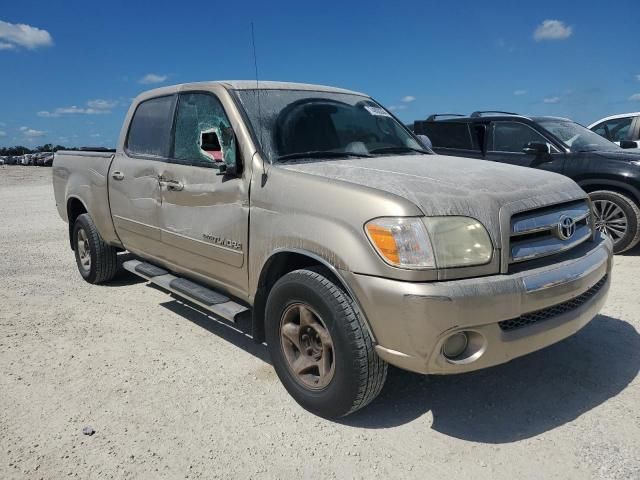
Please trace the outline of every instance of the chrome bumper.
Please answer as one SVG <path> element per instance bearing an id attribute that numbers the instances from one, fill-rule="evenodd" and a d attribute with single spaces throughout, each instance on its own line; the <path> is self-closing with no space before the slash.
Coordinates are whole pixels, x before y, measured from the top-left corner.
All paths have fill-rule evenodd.
<path id="1" fill-rule="evenodd" d="M 580 258 L 517 273 L 445 282 L 412 283 L 342 272 L 357 298 L 377 343 L 376 351 L 383 359 L 401 368 L 422 373 L 458 373 L 493 366 L 548 346 L 573 334 L 589 322 L 604 304 L 609 287 L 612 262 L 612 244 L 607 238 L 599 237 L 588 252 Z M 595 294 L 579 305 L 542 321 L 507 331 L 501 328 L 499 322 L 514 319 L 526 314 L 543 310 L 579 297 L 604 279 Z M 460 361 L 447 359 L 442 353 L 443 342 L 453 333 L 459 331 L 472 332 L 481 343 L 474 355 Z"/>

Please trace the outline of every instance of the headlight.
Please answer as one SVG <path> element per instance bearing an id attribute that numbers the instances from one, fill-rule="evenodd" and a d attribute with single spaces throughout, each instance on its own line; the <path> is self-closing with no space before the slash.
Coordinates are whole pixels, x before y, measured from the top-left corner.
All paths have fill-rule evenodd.
<path id="1" fill-rule="evenodd" d="M 421 218 L 410 217 L 406 218 L 380 218 L 372 220 L 365 225 L 366 232 L 372 244 L 383 259 L 391 265 L 406 268 L 431 268 L 435 267 L 433 254 L 425 226 Z"/>
<path id="2" fill-rule="evenodd" d="M 493 247 L 487 231 L 481 223 L 469 217 L 453 216 L 434 217 L 380 218 L 372 220 L 365 225 L 365 230 L 371 242 L 381 257 L 388 263 L 396 267 L 417 269 L 461 267 L 486 264 L 491 260 Z"/>
<path id="3" fill-rule="evenodd" d="M 458 216 L 446 216 L 442 217 L 425 217 L 424 221 L 427 227 L 435 253 L 437 268 L 445 268 L 478 265 L 486 264 L 491 260 L 493 248 L 489 235 L 483 225 L 473 218 Z"/>

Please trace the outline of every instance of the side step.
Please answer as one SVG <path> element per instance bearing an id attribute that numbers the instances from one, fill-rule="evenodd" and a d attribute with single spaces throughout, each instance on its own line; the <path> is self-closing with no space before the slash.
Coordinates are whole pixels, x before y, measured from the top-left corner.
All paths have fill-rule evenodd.
<path id="1" fill-rule="evenodd" d="M 123 263 L 123 267 L 127 270 L 170 292 L 196 304 L 220 317 L 233 322 L 238 314 L 249 310 L 249 309 L 231 300 L 224 295 L 213 290 L 186 279 L 178 277 L 161 268 L 151 264 L 137 260 L 130 260 Z"/>

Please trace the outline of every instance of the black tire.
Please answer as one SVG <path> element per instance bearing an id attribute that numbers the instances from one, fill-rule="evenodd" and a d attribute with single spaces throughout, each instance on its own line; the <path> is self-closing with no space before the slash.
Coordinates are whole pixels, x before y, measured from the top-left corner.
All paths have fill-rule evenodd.
<path id="1" fill-rule="evenodd" d="M 640 240 L 640 209 L 634 200 L 624 194 L 614 191 L 600 190 L 590 193 L 590 197 L 594 206 L 596 228 L 614 241 L 614 246 L 613 250 L 615 254 L 621 253 L 634 247 Z M 611 204 L 619 209 L 621 213 L 613 218 L 620 222 L 620 218 L 624 217 L 623 221 L 626 221 L 626 228 L 622 235 L 607 233 L 607 226 L 603 224 L 603 218 L 599 214 L 602 207 Z"/>
<path id="2" fill-rule="evenodd" d="M 265 321 L 267 343 L 276 373 L 291 396 L 304 408 L 315 414 L 327 418 L 336 418 L 350 414 L 370 403 L 380 392 L 386 379 L 388 365 L 376 354 L 371 337 L 357 311 L 351 298 L 319 269 L 302 269 L 286 274 L 275 283 L 267 299 Z M 318 314 L 330 335 L 334 354 L 334 367 L 331 379 L 327 385 L 320 389 L 307 388 L 293 372 L 284 350 L 286 341 L 281 340 L 281 326 L 285 313 L 296 305 L 305 304 Z"/>
<path id="3" fill-rule="evenodd" d="M 88 214 L 83 214 L 78 216 L 74 224 L 72 235 L 72 244 L 74 249 L 77 267 L 83 279 L 92 284 L 98 284 L 111 280 L 117 272 L 117 260 L 116 249 L 107 244 L 99 234 L 95 225 L 91 218 Z M 79 238 L 83 243 L 83 247 L 79 247 Z M 89 262 L 85 261 L 89 258 Z"/>

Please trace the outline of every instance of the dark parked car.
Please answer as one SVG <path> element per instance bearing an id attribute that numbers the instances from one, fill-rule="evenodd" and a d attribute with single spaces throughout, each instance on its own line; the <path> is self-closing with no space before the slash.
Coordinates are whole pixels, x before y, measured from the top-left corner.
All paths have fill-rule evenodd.
<path id="1" fill-rule="evenodd" d="M 433 115 L 423 121 L 415 121 L 413 128 L 416 134 L 429 136 L 434 151 L 441 154 L 482 159 L 542 169 L 563 174 L 571 178 L 590 194 L 593 205 L 596 228 L 613 239 L 615 254 L 633 248 L 640 240 L 640 152 L 624 149 L 569 119 L 553 117 L 530 117 L 504 112 L 474 112 L 471 116 L 450 115 Z"/>

